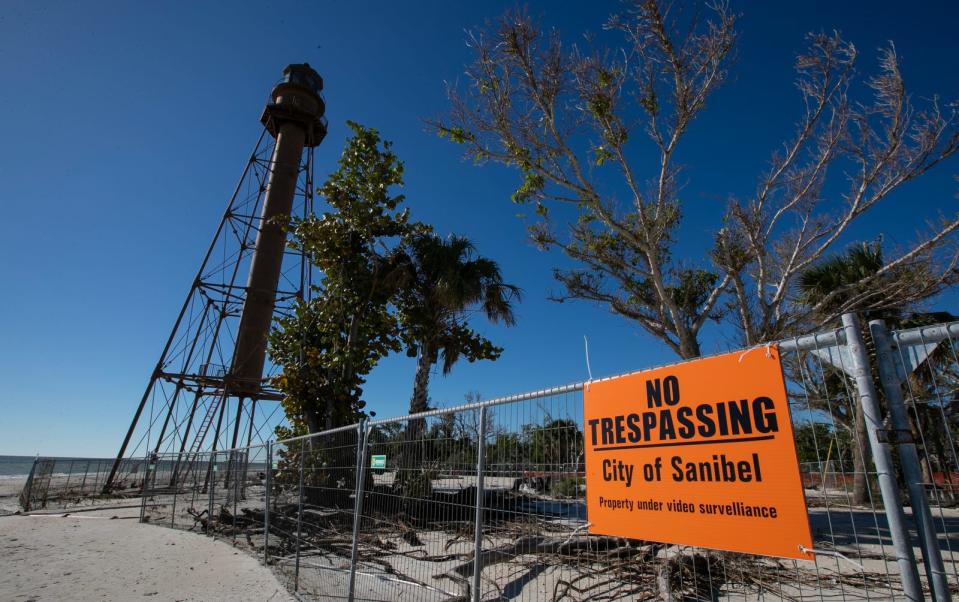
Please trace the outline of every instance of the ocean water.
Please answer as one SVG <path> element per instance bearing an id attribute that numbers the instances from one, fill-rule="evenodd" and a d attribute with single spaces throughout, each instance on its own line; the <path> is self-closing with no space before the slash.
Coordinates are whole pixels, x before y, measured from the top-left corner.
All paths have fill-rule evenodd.
<path id="1" fill-rule="evenodd" d="M 53 470 L 54 475 L 92 473 L 108 471 L 114 460 L 106 458 L 50 457 L 44 456 L 43 459 L 53 459 L 55 463 Z M 0 479 L 23 478 L 28 476 L 36 459 L 34 456 L 6 456 L 0 455 Z"/>
<path id="2" fill-rule="evenodd" d="M 98 475 L 107 474 L 111 468 L 114 460 L 110 458 L 44 457 L 44 459 L 51 459 L 55 460 L 53 475 L 81 474 Z M 0 455 L 0 479 L 27 478 L 36 460 L 35 456 L 8 456 Z M 171 471 L 176 463 L 172 460 L 161 459 L 156 465 L 154 469 L 160 472 Z M 139 458 L 124 459 L 128 471 L 131 466 L 135 472 L 141 470 L 144 460 Z M 252 461 L 246 465 L 246 471 L 265 471 L 266 463 Z M 222 456 L 222 460 L 218 461 L 218 470 L 226 470 L 228 465 L 226 456 Z"/>
<path id="3" fill-rule="evenodd" d="M 28 476 L 36 458 L 33 456 L 6 456 L 0 455 L 0 479 L 5 479 L 23 477 Z"/>

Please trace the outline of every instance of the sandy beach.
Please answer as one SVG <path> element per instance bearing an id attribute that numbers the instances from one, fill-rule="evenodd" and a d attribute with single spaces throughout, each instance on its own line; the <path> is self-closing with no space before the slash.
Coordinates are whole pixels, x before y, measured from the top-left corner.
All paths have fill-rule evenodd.
<path id="1" fill-rule="evenodd" d="M 0 516 L 13 513 L 19 510 L 18 497 L 27 479 L 26 477 L 11 477 L 7 478 L 0 478 Z"/>
<path id="2" fill-rule="evenodd" d="M 292 598 L 271 572 L 254 558 L 222 541 L 215 541 L 202 535 L 138 523 L 139 508 L 126 508 L 73 514 L 17 515 L 0 517 L 0 600 L 20 602 L 36 601 L 89 600 L 213 601 L 218 600 L 292 602 Z"/>

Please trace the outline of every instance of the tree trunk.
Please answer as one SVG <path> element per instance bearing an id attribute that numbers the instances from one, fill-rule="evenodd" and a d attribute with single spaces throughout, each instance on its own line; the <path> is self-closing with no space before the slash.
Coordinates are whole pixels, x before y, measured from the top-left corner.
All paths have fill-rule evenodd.
<path id="1" fill-rule="evenodd" d="M 924 483 L 933 483 L 933 472 L 931 467 L 929 450 L 927 448 L 928 442 L 923 433 L 927 433 L 933 430 L 928 420 L 926 420 L 920 415 L 915 416 L 911 413 L 907 413 L 907 417 L 909 421 L 910 433 L 915 443 L 920 460 L 921 476 Z M 920 433 L 920 428 L 925 429 Z"/>
<path id="2" fill-rule="evenodd" d="M 304 412 L 307 424 L 308 432 L 310 434 L 314 434 L 322 430 L 320 422 L 320 418 L 319 414 L 315 409 L 307 408 Z"/>
<path id="3" fill-rule="evenodd" d="M 684 328 L 678 334 L 679 354 L 683 360 L 695 359 L 701 356 L 701 349 L 696 336 Z"/>
<path id="4" fill-rule="evenodd" d="M 939 468 L 943 476 L 943 482 L 942 486 L 950 502 L 955 502 L 955 493 L 952 478 L 952 469 L 949 464 L 944 443 L 943 434 L 939 432 L 939 429 L 932 429 L 931 433 L 936 451 Z M 939 487 L 935 482 L 935 471 L 930 469 L 928 478 L 925 482 L 934 484 L 934 489 L 939 489 Z M 942 426 L 948 430 L 948 423 Z M 930 461 L 922 464 L 927 467 Z M 929 455 L 927 450 L 925 456 Z"/>
<path id="5" fill-rule="evenodd" d="M 431 350 L 427 342 L 421 342 L 420 349 L 414 381 L 414 385 L 409 410 L 410 414 L 426 411 L 428 408 L 428 389 L 432 363 L 430 359 Z"/>
<path id="6" fill-rule="evenodd" d="M 429 399 L 428 390 L 432 363 L 430 359 L 431 353 L 429 342 L 420 342 L 420 349 L 414 381 L 413 393 L 410 402 L 409 413 L 413 414 L 423 412 L 430 408 L 428 404 Z M 425 419 L 410 419 L 407 428 L 407 441 L 411 442 L 421 439 L 425 430 Z"/>
<path id="7" fill-rule="evenodd" d="M 403 445 L 398 453 L 397 464 L 398 468 L 393 487 L 397 495 L 402 498 L 402 512 L 409 512 L 412 498 L 428 497 L 431 487 L 429 475 L 421 471 L 426 459 L 426 443 L 424 436 L 426 429 L 426 420 L 422 418 L 410 418 L 407 422 Z M 414 414 L 428 410 L 428 388 L 432 362 L 429 342 L 421 342 L 413 389 L 408 412 Z"/>

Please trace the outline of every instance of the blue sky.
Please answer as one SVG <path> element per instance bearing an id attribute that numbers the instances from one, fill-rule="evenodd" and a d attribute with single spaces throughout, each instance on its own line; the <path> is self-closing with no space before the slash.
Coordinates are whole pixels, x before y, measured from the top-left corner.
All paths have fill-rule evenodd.
<path id="1" fill-rule="evenodd" d="M 538 252 L 526 240 L 519 208 L 508 202 L 519 176 L 499 166 L 476 167 L 460 160 L 458 149 L 427 132 L 422 120 L 445 111 L 444 81 L 458 79 L 469 57 L 463 34 L 514 3 L 384 2 L 279 2 L 269 3 L 23 2 L 7 0 L 0 10 L 0 269 L 0 454 L 111 455 L 117 447 L 229 195 L 258 134 L 260 109 L 282 68 L 290 62 L 310 62 L 325 78 L 330 134 L 315 156 L 318 179 L 334 169 L 350 119 L 380 130 L 406 164 L 408 203 L 415 217 L 474 240 L 480 252 L 500 261 L 505 277 L 526 291 L 515 329 L 480 327 L 506 350 L 500 361 L 458 365 L 449 377 L 435 377 L 431 392 L 435 404 L 458 404 L 467 390 L 478 390 L 487 398 L 585 379 L 583 335 L 589 335 L 593 374 L 598 377 L 655 365 L 673 359 L 660 343 L 598 306 L 581 303 L 554 304 L 544 298 L 556 288 L 549 272 L 562 258 Z M 959 40 L 953 34 L 959 3 L 802 2 L 733 4 L 742 15 L 739 57 L 732 76 L 691 131 L 678 159 L 687 166 L 686 211 L 681 250 L 694 254 L 705 248 L 712 213 L 731 195 L 748 196 L 775 146 L 789 134 L 800 109 L 790 67 L 807 31 L 838 29 L 861 50 L 860 70 L 872 70 L 877 46 L 894 39 L 913 95 L 959 98 Z M 955 160 L 929 177 L 911 185 L 864 221 L 855 235 L 906 243 L 936 210 L 955 212 Z M 408 403 L 414 369 L 412 360 L 395 356 L 378 367 L 366 389 L 370 407 L 383 416 L 401 413 Z M 598 28 L 619 2 L 530 3 L 530 11 L 571 39 Z M 705 353 L 726 350 L 732 340 L 716 327 L 706 335 Z"/>

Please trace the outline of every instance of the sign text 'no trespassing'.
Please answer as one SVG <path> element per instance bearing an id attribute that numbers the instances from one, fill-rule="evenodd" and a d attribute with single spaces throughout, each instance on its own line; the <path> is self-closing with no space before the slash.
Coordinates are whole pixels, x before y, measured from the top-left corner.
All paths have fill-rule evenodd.
<path id="1" fill-rule="evenodd" d="M 717 356 L 589 384 L 585 391 L 585 417 L 587 504 L 592 533 L 764 555 L 804 559 L 813 557 L 802 549 L 812 547 L 808 521 L 778 349 L 771 347 Z"/>

